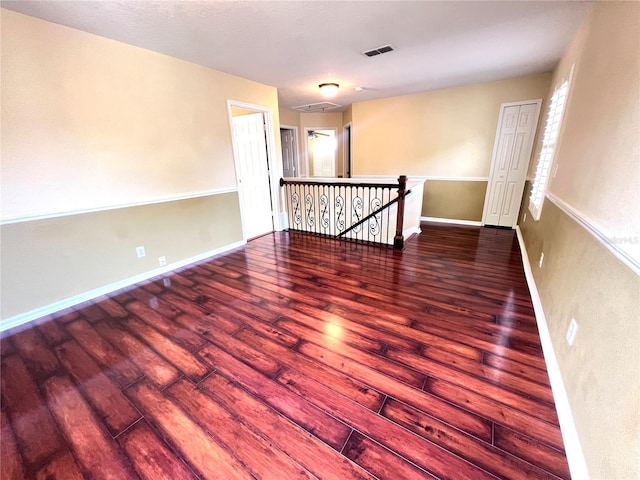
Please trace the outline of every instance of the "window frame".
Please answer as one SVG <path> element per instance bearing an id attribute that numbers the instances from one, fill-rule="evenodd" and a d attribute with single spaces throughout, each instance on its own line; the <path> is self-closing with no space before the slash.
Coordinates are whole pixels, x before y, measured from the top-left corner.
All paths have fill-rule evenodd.
<path id="1" fill-rule="evenodd" d="M 555 157 L 558 147 L 571 88 L 571 80 L 573 76 L 573 65 L 568 77 L 561 79 L 554 90 L 550 100 L 543 134 L 540 141 L 541 145 L 538 155 L 535 172 L 529 197 L 528 208 L 534 219 L 539 220 L 548 188 L 549 182 L 555 162 Z M 558 105 L 560 99 L 557 95 L 561 95 L 561 104 Z"/>

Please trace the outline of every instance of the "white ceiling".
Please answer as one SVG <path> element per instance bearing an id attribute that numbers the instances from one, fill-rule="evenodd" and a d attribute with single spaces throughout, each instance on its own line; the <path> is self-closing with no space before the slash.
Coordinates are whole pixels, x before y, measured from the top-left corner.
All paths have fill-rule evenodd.
<path id="1" fill-rule="evenodd" d="M 2 0 L 2 7 L 186 60 L 278 88 L 280 105 L 286 108 L 323 101 L 317 85 L 324 82 L 338 82 L 342 88 L 332 102 L 345 106 L 355 102 L 500 79 L 552 70 L 591 7 L 592 2 L 568 1 L 489 1 L 212 1 L 131 0 L 127 1 L 6 1 Z M 360 53 L 390 43 L 397 51 L 369 58 Z M 357 85 L 365 88 L 360 93 L 353 90 Z"/>

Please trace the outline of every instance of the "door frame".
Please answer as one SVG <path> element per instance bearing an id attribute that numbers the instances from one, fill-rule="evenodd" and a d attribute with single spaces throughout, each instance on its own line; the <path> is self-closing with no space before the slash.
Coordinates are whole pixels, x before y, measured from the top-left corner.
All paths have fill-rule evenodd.
<path id="1" fill-rule="evenodd" d="M 352 142 L 353 138 L 352 121 L 343 126 L 343 143 L 344 147 L 343 158 L 343 174 L 344 178 L 353 178 L 352 165 Z"/>
<path id="2" fill-rule="evenodd" d="M 243 240 L 247 240 L 244 224 L 245 216 L 242 187 L 239 181 L 239 173 L 238 156 L 234 136 L 232 107 L 251 110 L 257 113 L 262 113 L 265 123 L 265 134 L 267 154 L 267 160 L 269 168 L 269 174 L 270 192 L 273 211 L 272 212 L 273 227 L 275 231 L 279 231 L 283 230 L 283 221 L 284 215 L 282 212 L 279 189 L 279 180 L 282 176 L 282 163 L 273 160 L 278 158 L 276 149 L 275 132 L 273 117 L 273 109 L 265 106 L 229 99 L 228 98 L 227 104 L 229 132 L 232 148 L 236 181 L 236 186 L 238 193 L 240 206 Z"/>
<path id="3" fill-rule="evenodd" d="M 280 124 L 279 129 L 291 130 L 293 133 L 294 142 L 295 146 L 295 157 L 294 161 L 296 170 L 296 177 L 301 177 L 300 166 L 299 153 L 298 126 Z"/>
<path id="4" fill-rule="evenodd" d="M 319 130 L 332 130 L 334 133 L 334 137 L 338 145 L 339 140 L 338 135 L 338 128 L 334 127 L 304 127 L 304 148 L 305 156 L 306 170 L 307 177 L 311 177 L 311 166 L 309 160 L 308 139 L 308 135 L 310 131 Z M 336 144 L 336 150 L 334 154 L 334 175 L 337 175 L 338 148 Z"/>
<path id="5" fill-rule="evenodd" d="M 483 208 L 482 221 L 482 225 L 485 225 L 488 211 L 489 202 L 490 186 L 493 179 L 494 169 L 497 158 L 498 147 L 501 135 L 502 128 L 502 124 L 504 113 L 507 107 L 518 106 L 530 104 L 536 104 L 535 123 L 535 127 L 534 134 L 531 139 L 531 142 L 528 148 L 530 149 L 529 158 L 527 162 L 527 174 L 531 161 L 531 157 L 534 152 L 533 146 L 539 133 L 540 111 L 541 111 L 542 99 L 535 99 L 504 103 L 500 104 L 500 110 L 496 130 L 492 154 L 492 160 L 490 166 L 488 179 Z M 525 183 L 527 178 L 525 174 Z"/>

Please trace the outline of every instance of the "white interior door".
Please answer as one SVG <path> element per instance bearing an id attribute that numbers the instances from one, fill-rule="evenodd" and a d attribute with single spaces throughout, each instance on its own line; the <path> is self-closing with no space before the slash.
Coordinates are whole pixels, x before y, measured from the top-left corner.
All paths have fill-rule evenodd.
<path id="1" fill-rule="evenodd" d="M 235 151 L 243 227 L 246 238 L 252 238 L 273 231 L 273 219 L 270 190 L 269 167 L 263 113 L 244 115 L 232 117 Z"/>
<path id="2" fill-rule="evenodd" d="M 282 128 L 280 128 L 283 168 L 283 177 L 296 177 L 296 151 L 294 129 Z"/>
<path id="3" fill-rule="evenodd" d="M 517 220 L 537 124 L 541 101 L 532 101 L 519 104 L 502 104 L 500 119 L 497 132 L 492 165 L 484 208 L 483 224 L 508 227 L 514 228 Z"/>

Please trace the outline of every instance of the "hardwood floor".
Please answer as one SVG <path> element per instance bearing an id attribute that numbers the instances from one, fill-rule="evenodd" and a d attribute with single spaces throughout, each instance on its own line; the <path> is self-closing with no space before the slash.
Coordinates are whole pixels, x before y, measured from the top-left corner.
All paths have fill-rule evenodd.
<path id="1" fill-rule="evenodd" d="M 422 234 L 409 240 L 403 253 L 298 234 L 277 233 L 253 240 L 244 248 L 47 318 L 1 337 L 1 479 L 146 478 L 383 479 L 539 479 L 570 478 L 529 294 L 514 231 L 424 224 Z"/>

